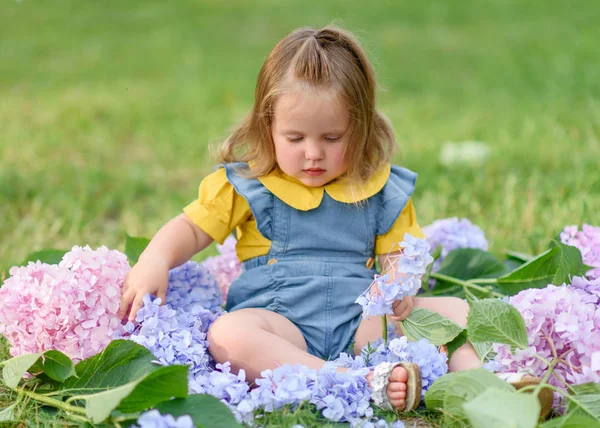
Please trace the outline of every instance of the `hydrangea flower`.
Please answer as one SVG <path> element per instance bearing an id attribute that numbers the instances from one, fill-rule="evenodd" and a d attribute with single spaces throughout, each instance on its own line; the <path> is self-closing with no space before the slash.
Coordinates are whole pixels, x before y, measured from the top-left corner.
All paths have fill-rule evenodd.
<path id="1" fill-rule="evenodd" d="M 493 346 L 497 354 L 494 361 L 501 366 L 501 371 L 506 372 L 524 371 L 541 378 L 549 367 L 533 355 L 537 354 L 550 362 L 554 358 L 553 347 L 560 359 L 549 379 L 550 384 L 566 390 L 563 380 L 572 385 L 590 382 L 600 383 L 600 306 L 591 302 L 589 298 L 598 299 L 598 290 L 597 283 L 589 288 L 590 282 L 582 278 L 573 278 L 574 286 L 568 286 L 564 284 L 560 286 L 550 285 L 542 289 L 527 289 L 510 298 L 510 302 L 523 316 L 528 333 L 529 347 L 524 350 L 516 350 L 513 354 L 509 346 L 497 344 Z M 559 405 L 559 395 L 555 393 L 555 405 Z M 594 295 L 588 294 L 586 290 L 594 290 Z"/>
<path id="2" fill-rule="evenodd" d="M 310 399 L 311 395 L 311 387 L 317 375 L 317 371 L 301 365 L 291 365 L 287 364 L 272 370 L 268 369 L 260 373 L 262 377 L 255 380 L 256 388 L 251 391 L 251 397 L 255 407 L 256 408 L 260 407 L 269 412 L 290 404 L 292 408 L 296 408 L 299 404 Z"/>
<path id="3" fill-rule="evenodd" d="M 488 243 L 481 228 L 475 225 L 469 220 L 465 218 L 459 220 L 457 217 L 442 219 L 434 221 L 431 225 L 426 226 L 422 229 L 431 247 L 434 252 L 440 244 L 442 248 L 440 257 L 434 263 L 432 270 L 437 271 L 444 258 L 452 251 L 459 248 L 472 248 L 484 250 L 488 251 Z"/>
<path id="4" fill-rule="evenodd" d="M 336 364 L 330 361 L 318 372 L 313 384 L 310 401 L 320 410 L 325 418 L 334 422 L 347 421 L 354 425 L 364 418 L 371 418 L 374 412 L 370 406 L 370 390 L 366 377 L 368 372 L 366 368 L 340 373 L 336 372 Z"/>
<path id="5" fill-rule="evenodd" d="M 134 427 L 141 428 L 195 428 L 192 418 L 188 415 L 179 416 L 176 420 L 171 414 L 161 415 L 158 410 L 150 410 L 140 415 L 137 421 L 138 425 L 134 425 Z"/>
<path id="6" fill-rule="evenodd" d="M 593 268 L 587 272 L 586 276 L 590 279 L 600 279 L 600 227 L 584 224 L 581 231 L 578 230 L 578 226 L 566 226 L 560 234 L 560 238 L 563 243 L 569 245 L 574 246 L 579 249 L 582 254 L 583 263 Z"/>
<path id="7" fill-rule="evenodd" d="M 600 305 L 600 278 L 589 280 L 583 277 L 573 277 L 571 281 L 571 287 L 581 294 L 581 296 L 585 303 L 591 303 L 597 306 Z"/>
<path id="8" fill-rule="evenodd" d="M 253 418 L 253 405 L 249 396 L 249 386 L 245 379 L 245 370 L 240 370 L 237 376 L 231 373 L 230 362 L 222 364 L 216 364 L 216 370 L 211 371 L 206 374 L 201 374 L 190 380 L 190 390 L 194 393 L 212 395 L 228 406 L 238 421 L 251 422 Z"/>
<path id="9" fill-rule="evenodd" d="M 201 263 L 193 261 L 189 261 L 180 266 L 170 270 L 169 275 L 168 293 L 166 301 L 171 307 L 184 311 L 189 311 L 199 304 L 206 310 L 213 311 L 217 311 L 220 309 L 222 300 L 219 284 L 209 269 Z"/>
<path id="10" fill-rule="evenodd" d="M 376 275 L 370 286 L 355 301 L 363 307 L 363 317 L 378 315 L 393 314 L 392 305 L 396 300 L 402 300 L 403 297 L 416 295 L 421 285 L 421 278 L 426 271 L 427 267 L 433 260 L 429 253 L 430 247 L 427 241 L 413 236 L 407 233 L 399 244 L 400 248 L 399 254 L 388 258 L 387 262 L 390 266 L 384 267 L 387 272 L 382 275 Z"/>
<path id="11" fill-rule="evenodd" d="M 208 258 L 202 263 L 212 274 L 218 282 L 222 297 L 222 302 L 225 303 L 230 285 L 242 272 L 242 265 L 237 256 L 235 248 L 237 241 L 233 236 L 229 236 L 224 242 L 223 245 L 216 245 L 220 255 Z"/>
<path id="12" fill-rule="evenodd" d="M 130 266 L 124 253 L 104 247 L 93 250 L 88 246 L 82 247 L 74 246 L 63 258 L 59 265 L 51 265 L 39 262 L 30 262 L 27 266 L 10 268 L 10 276 L 0 290 L 0 333 L 7 338 L 11 346 L 10 352 L 14 356 L 53 349 L 63 352 L 76 362 L 96 354 L 105 348 L 112 339 L 121 335 L 123 329 L 118 312 L 122 285 Z"/>

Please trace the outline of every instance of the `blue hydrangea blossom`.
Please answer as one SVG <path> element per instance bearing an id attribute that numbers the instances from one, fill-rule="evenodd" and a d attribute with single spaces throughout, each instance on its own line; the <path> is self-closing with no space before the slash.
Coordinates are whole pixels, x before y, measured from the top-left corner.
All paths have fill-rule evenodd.
<path id="1" fill-rule="evenodd" d="M 379 315 L 393 314 L 392 304 L 397 300 L 401 300 L 406 296 L 412 296 L 416 295 L 421 285 L 421 278 L 425 274 L 427 267 L 433 260 L 430 254 L 430 247 L 427 241 L 413 236 L 407 233 L 399 244 L 401 250 L 398 255 L 390 256 L 387 262 L 391 265 L 384 267 L 386 271 L 383 275 L 375 275 L 374 280 L 368 288 L 355 301 L 363 307 L 363 317 Z"/>

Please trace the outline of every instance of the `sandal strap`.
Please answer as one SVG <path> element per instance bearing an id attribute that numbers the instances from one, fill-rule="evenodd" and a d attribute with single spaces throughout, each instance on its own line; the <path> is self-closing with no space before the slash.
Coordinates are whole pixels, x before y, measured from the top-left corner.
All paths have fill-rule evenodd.
<path id="1" fill-rule="evenodd" d="M 383 362 L 374 367 L 373 377 L 371 381 L 371 389 L 372 387 L 371 398 L 375 405 L 385 410 L 395 410 L 389 400 L 387 393 L 387 387 L 389 383 L 389 378 L 394 368 L 402 363 L 397 363 Z"/>

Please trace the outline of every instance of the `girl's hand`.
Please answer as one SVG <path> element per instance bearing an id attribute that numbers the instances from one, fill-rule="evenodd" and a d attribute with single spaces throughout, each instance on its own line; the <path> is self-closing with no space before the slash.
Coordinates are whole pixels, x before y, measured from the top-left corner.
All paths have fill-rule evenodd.
<path id="1" fill-rule="evenodd" d="M 394 315 L 392 318 L 401 321 L 405 320 L 409 316 L 412 311 L 414 304 L 414 298 L 410 296 L 406 296 L 401 300 L 397 300 L 393 303 L 392 307 Z"/>
<path id="2" fill-rule="evenodd" d="M 168 285 L 168 279 L 169 267 L 166 260 L 158 258 L 143 258 L 143 255 L 129 272 L 125 279 L 120 305 L 120 317 L 124 318 L 131 304 L 131 309 L 129 312 L 129 321 L 134 321 L 138 310 L 141 308 L 144 295 L 148 293 L 152 294 L 161 299 L 161 304 L 165 303 L 166 296 Z"/>

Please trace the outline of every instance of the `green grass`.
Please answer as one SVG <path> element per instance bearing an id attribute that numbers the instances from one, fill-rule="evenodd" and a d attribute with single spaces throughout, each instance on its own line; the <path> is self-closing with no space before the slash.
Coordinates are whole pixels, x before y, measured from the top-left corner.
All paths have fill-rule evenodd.
<path id="1" fill-rule="evenodd" d="M 379 108 L 392 119 L 403 157 L 395 160 L 420 173 L 415 201 L 421 225 L 450 216 L 467 217 L 483 228 L 495 253 L 510 249 L 538 253 L 566 224 L 600 223 L 600 177 L 597 158 L 600 151 L 600 52 L 597 48 L 599 3 L 592 1 L 491 0 L 403 2 L 288 2 L 196 1 L 133 1 L 122 2 L 62 0 L 43 2 L 3 1 L 0 27 L 0 271 L 21 262 L 33 251 L 49 247 L 67 249 L 74 245 L 106 246 L 123 249 L 125 233 L 148 237 L 196 196 L 198 183 L 215 165 L 208 144 L 217 145 L 251 105 L 256 74 L 269 50 L 284 34 L 301 25 L 322 26 L 335 20 L 361 37 L 380 78 Z M 443 167 L 438 156 L 444 141 L 486 141 L 492 154 L 485 165 Z"/>

